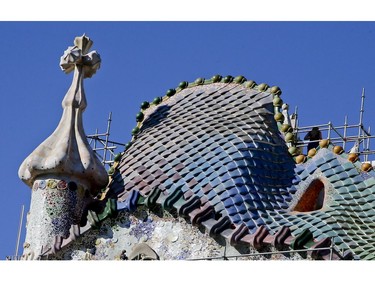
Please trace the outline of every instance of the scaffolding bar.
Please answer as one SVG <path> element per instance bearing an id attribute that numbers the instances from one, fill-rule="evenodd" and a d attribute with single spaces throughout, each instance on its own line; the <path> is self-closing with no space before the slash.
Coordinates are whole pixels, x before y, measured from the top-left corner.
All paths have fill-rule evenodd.
<path id="1" fill-rule="evenodd" d="M 344 133 L 342 145 L 344 150 L 345 150 L 346 146 L 346 140 L 345 142 L 347 135 L 347 129 L 348 123 L 347 116 L 345 116 L 344 125 Z"/>
<path id="2" fill-rule="evenodd" d="M 363 155 L 363 161 L 369 162 L 369 155 L 375 155 L 374 151 L 375 150 L 371 149 L 370 143 L 371 139 L 375 137 L 371 135 L 371 131 L 370 126 L 367 131 L 364 127 L 363 123 L 365 103 L 365 90 L 366 89 L 362 88 L 360 113 L 359 116 L 359 124 L 349 125 L 348 122 L 348 118 L 346 115 L 344 121 L 344 125 L 334 126 L 331 121 L 326 124 L 303 126 L 300 127 L 297 125 L 293 127 L 293 131 L 295 134 L 295 139 L 297 140 L 294 144 L 298 148 L 304 147 L 312 141 L 305 141 L 299 139 L 299 134 L 310 132 L 313 127 L 318 127 L 321 132 L 327 132 L 327 138 L 335 145 L 341 144 L 345 151 L 350 148 L 346 147 L 348 143 L 354 143 L 353 147 L 359 155 Z M 295 124 L 300 124 L 299 122 L 297 114 L 295 112 Z"/>
<path id="3" fill-rule="evenodd" d="M 362 132 L 363 126 L 363 121 L 364 107 L 365 91 L 364 87 L 362 90 L 361 100 L 361 104 L 359 120 L 359 125 L 358 136 L 359 138 Z"/>
<path id="4" fill-rule="evenodd" d="M 370 150 L 370 139 L 372 138 L 367 138 L 366 152 L 369 152 Z M 365 154 L 365 160 L 367 163 L 368 159 L 368 154 Z M 368 131 L 369 133 L 371 132 L 371 128 L 369 125 Z"/>
<path id="5" fill-rule="evenodd" d="M 113 141 L 109 139 L 112 119 L 112 112 L 108 114 L 106 133 L 99 133 L 97 128 L 95 134 L 91 135 L 87 135 L 86 138 L 90 140 L 89 143 L 95 153 L 101 160 L 101 162 L 104 166 L 107 165 L 111 166 L 114 162 L 115 150 L 120 146 L 125 147 L 124 143 Z"/>
<path id="6" fill-rule="evenodd" d="M 329 130 L 329 123 L 325 124 L 317 125 L 311 125 L 297 128 L 299 132 L 306 132 L 310 131 L 313 127 L 319 127 L 320 130 L 324 131 Z M 335 126 L 336 129 L 342 129 L 346 128 L 349 129 L 354 128 L 358 128 L 359 125 L 358 124 L 356 125 L 347 125 Z M 365 130 L 364 130 L 367 135 L 369 135 L 369 133 Z"/>
<path id="7" fill-rule="evenodd" d="M 103 154 L 104 152 L 103 157 L 104 163 L 107 158 L 107 152 L 108 148 L 107 147 L 110 133 L 110 129 L 112 118 L 112 112 L 110 112 L 109 115 L 107 123 L 107 129 L 105 138 L 105 142 L 104 149 L 105 147 Z M 110 161 L 112 159 L 111 155 L 110 157 Z"/>

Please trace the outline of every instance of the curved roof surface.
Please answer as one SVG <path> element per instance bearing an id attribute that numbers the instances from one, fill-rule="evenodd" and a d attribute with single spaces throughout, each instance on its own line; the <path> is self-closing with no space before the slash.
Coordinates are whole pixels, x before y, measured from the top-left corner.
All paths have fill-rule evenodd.
<path id="1" fill-rule="evenodd" d="M 165 98 L 156 98 L 152 104 L 142 103 L 143 110 L 137 115 L 138 126 L 133 130 L 133 140 L 128 145 L 113 175 L 108 196 L 117 198 L 117 209 L 133 210 L 140 201 L 151 208 L 159 203 L 164 209 L 174 211 L 179 215 L 188 218 L 192 224 L 201 224 L 213 235 L 220 235 L 228 239 L 232 244 L 244 243 L 259 249 L 263 244 L 271 244 L 279 248 L 285 244 L 293 249 L 335 246 L 334 259 L 357 257 L 367 259 L 375 258 L 371 251 L 375 246 L 375 234 L 374 230 L 375 171 L 362 172 L 358 160 L 349 161 L 346 154 L 333 149 L 333 145 L 326 143 L 317 148 L 316 154 L 298 161 L 289 154 L 284 135 L 280 130 L 283 120 L 280 116 L 280 89 L 263 84 L 257 85 L 241 76 L 235 78 L 215 76 L 211 80 L 198 79 L 193 83 L 182 82 L 178 88 L 169 90 Z M 314 253 L 319 258 L 327 258 L 327 251 L 322 250 Z M 138 200 L 140 195 L 144 200 Z"/>

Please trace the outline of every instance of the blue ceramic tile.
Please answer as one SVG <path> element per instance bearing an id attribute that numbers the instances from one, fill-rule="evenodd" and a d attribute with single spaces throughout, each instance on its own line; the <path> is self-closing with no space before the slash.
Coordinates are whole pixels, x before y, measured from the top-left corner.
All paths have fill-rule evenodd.
<path id="1" fill-rule="evenodd" d="M 306 171 L 310 174 L 314 173 L 317 168 L 317 166 L 313 163 L 312 163 L 306 167 Z"/>
<path id="2" fill-rule="evenodd" d="M 338 174 L 342 172 L 344 172 L 344 168 L 340 165 L 338 166 L 333 169 L 336 174 Z"/>
<path id="3" fill-rule="evenodd" d="M 321 157 L 317 158 L 317 157 L 316 155 L 313 159 L 313 160 L 315 163 L 317 167 L 319 167 L 325 163 L 325 159 Z"/>
<path id="4" fill-rule="evenodd" d="M 325 161 L 325 164 L 324 164 L 319 167 L 322 172 L 324 172 L 328 170 L 331 170 L 331 166 L 327 163 Z"/>
<path id="5" fill-rule="evenodd" d="M 232 216 L 238 214 L 238 211 L 234 205 L 229 204 L 229 206 L 226 205 L 225 200 L 224 202 L 224 206 L 225 206 L 229 216 Z"/>

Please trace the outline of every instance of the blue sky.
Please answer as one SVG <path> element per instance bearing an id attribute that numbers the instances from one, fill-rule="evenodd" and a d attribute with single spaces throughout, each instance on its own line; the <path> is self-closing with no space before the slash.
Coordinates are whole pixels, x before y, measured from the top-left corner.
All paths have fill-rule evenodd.
<path id="1" fill-rule="evenodd" d="M 301 125 L 321 124 L 331 121 L 335 124 L 343 124 L 345 114 L 352 125 L 358 123 L 362 87 L 366 89 L 364 125 L 375 127 L 375 22 L 147 22 L 0 22 L 2 62 L 0 66 L 0 144 L 2 161 L 0 183 L 2 194 L 0 198 L 0 259 L 14 254 L 21 208 L 23 204 L 28 212 L 31 191 L 17 176 L 18 169 L 23 160 L 45 139 L 54 131 L 60 119 L 62 111 L 61 102 L 72 80 L 72 74 L 66 75 L 60 70 L 59 60 L 65 49 L 73 44 L 74 37 L 86 33 L 94 42 L 93 49 L 98 51 L 102 59 L 101 69 L 90 79 L 84 80 L 88 106 L 84 114 L 84 123 L 86 134 L 92 134 L 97 127 L 100 131 L 106 130 L 106 121 L 109 111 L 113 112 L 111 139 L 120 142 L 128 142 L 131 138 L 131 130 L 136 125 L 135 118 L 142 101 L 151 101 L 157 96 L 163 96 L 168 89 L 175 87 L 182 81 L 193 81 L 199 77 L 210 78 L 216 74 L 237 76 L 242 75 L 256 82 L 279 86 L 283 90 L 282 97 L 292 110 L 297 106 Z M 19 249 L 21 255 L 24 236 Z"/>

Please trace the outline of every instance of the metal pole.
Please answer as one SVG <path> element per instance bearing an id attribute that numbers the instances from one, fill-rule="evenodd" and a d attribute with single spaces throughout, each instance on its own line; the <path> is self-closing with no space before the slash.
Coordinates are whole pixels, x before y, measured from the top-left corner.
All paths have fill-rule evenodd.
<path id="1" fill-rule="evenodd" d="M 347 118 L 348 120 L 347 116 L 345 116 L 344 127 L 344 134 L 343 149 L 345 150 L 346 143 L 347 129 L 348 122 Z"/>
<path id="2" fill-rule="evenodd" d="M 332 260 L 333 256 L 333 242 L 330 246 L 330 260 Z"/>
<path id="3" fill-rule="evenodd" d="M 112 115 L 112 111 L 111 113 L 110 111 L 107 124 L 107 128 L 105 140 L 105 143 L 103 155 L 103 164 L 105 163 L 107 155 L 107 148 L 110 132 L 110 127 L 112 119 L 111 120 Z"/>
<path id="4" fill-rule="evenodd" d="M 367 137 L 366 152 L 367 152 L 370 150 L 370 137 Z M 366 153 L 364 157 L 366 162 L 368 161 L 368 153 L 367 153 Z M 371 128 L 369 125 L 368 131 L 369 135 L 371 132 Z"/>
<path id="5" fill-rule="evenodd" d="M 365 88 L 362 89 L 361 102 L 360 114 L 359 123 L 359 127 L 358 136 L 359 138 L 362 132 L 363 126 L 363 120 L 364 106 L 365 92 Z"/>
<path id="6" fill-rule="evenodd" d="M 94 141 L 94 145 L 93 150 L 95 151 L 97 147 L 96 146 L 96 138 Z M 96 137 L 98 134 L 98 129 L 96 129 L 95 134 Z"/>
<path id="7" fill-rule="evenodd" d="M 298 129 L 297 118 L 298 114 L 297 116 L 298 107 L 296 105 L 295 110 L 293 114 L 293 123 L 292 121 L 291 125 L 293 129 L 294 134 L 295 133 L 299 132 L 297 131 Z"/>
<path id="8" fill-rule="evenodd" d="M 17 259 L 18 255 L 19 247 L 21 232 L 22 232 L 22 228 L 24 213 L 24 205 L 22 205 L 20 220 L 20 224 L 19 225 L 17 241 L 16 245 L 15 256 Z"/>
<path id="9" fill-rule="evenodd" d="M 296 105 L 295 110 L 295 116 L 296 122 L 295 123 L 295 127 L 298 129 L 299 125 L 298 112 L 298 108 Z M 298 132 L 297 130 L 297 135 L 298 133 Z"/>
<path id="10" fill-rule="evenodd" d="M 328 132 L 327 139 L 330 140 L 331 134 L 331 120 L 328 124 Z"/>
<path id="11" fill-rule="evenodd" d="M 371 138 L 371 134 L 369 133 L 371 133 L 370 129 L 371 131 L 371 127 L 369 126 L 368 132 L 370 135 L 370 137 L 368 137 L 368 149 L 370 152 L 370 144 Z"/>
<path id="12" fill-rule="evenodd" d="M 360 152 L 358 153 L 360 153 L 366 150 L 366 149 L 365 134 L 363 129 L 362 132 L 362 140 L 363 138 L 362 147 L 363 147 L 361 151 L 360 147 L 358 151 Z M 365 161 L 364 158 L 363 161 Z M 361 156 L 360 154 L 359 156 Z"/>

